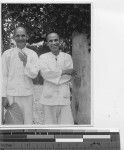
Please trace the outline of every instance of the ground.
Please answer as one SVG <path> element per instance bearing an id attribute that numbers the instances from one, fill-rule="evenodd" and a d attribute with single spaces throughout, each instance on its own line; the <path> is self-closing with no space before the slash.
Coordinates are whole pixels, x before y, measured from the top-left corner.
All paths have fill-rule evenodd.
<path id="1" fill-rule="evenodd" d="M 39 102 L 40 96 L 42 92 L 42 86 L 40 85 L 41 86 L 37 85 L 36 84 L 34 92 L 34 96 L 33 111 L 33 123 L 36 124 L 43 124 L 43 117 L 44 119 L 43 114 L 43 108 L 41 104 Z"/>

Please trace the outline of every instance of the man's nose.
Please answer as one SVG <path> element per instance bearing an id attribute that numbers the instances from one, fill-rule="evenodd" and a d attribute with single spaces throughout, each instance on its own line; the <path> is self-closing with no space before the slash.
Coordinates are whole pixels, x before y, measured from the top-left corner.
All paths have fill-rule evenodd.
<path id="1" fill-rule="evenodd" d="M 53 39 L 52 44 L 56 44 L 56 40 L 55 42 Z"/>
<path id="2" fill-rule="evenodd" d="M 19 36 L 19 40 L 22 40 L 24 38 L 21 36 Z"/>

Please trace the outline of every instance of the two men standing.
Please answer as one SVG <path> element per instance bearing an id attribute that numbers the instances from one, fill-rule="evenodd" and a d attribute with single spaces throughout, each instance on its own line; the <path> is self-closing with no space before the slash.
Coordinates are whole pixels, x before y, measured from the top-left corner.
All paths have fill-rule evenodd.
<path id="1" fill-rule="evenodd" d="M 44 110 L 44 124 L 73 124 L 73 119 L 70 104 L 70 90 L 69 83 L 72 77 L 75 76 L 75 72 L 73 69 L 73 64 L 72 59 L 70 55 L 63 52 L 59 49 L 59 37 L 57 33 L 51 33 L 47 35 L 47 42 L 51 52 L 46 53 L 40 56 L 39 61 L 37 54 L 33 51 L 27 48 L 26 47 L 27 34 L 25 29 L 22 27 L 17 27 L 14 33 L 14 37 L 17 47 L 11 49 L 4 52 L 2 58 L 3 66 L 3 89 L 2 93 L 3 105 L 9 105 L 14 102 L 18 104 L 23 111 L 24 115 L 24 124 L 32 124 L 32 113 L 33 91 L 33 87 L 32 78 L 35 78 L 40 70 L 41 75 L 44 79 L 43 90 L 41 95 L 40 102 L 43 106 Z"/>

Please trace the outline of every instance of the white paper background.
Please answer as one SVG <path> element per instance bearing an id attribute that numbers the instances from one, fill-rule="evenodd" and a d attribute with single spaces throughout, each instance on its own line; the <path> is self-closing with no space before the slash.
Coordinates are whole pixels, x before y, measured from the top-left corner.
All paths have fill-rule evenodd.
<path id="1" fill-rule="evenodd" d="M 116 128 L 120 129 L 121 139 L 121 150 L 124 150 L 124 1 L 122 0 L 95 0 L 93 1 L 87 1 L 89 2 L 93 2 L 92 17 L 92 24 L 93 22 L 92 29 L 92 89 L 94 113 L 94 127 L 97 128 Z M 68 2 L 72 3 L 73 2 L 77 3 L 77 1 L 62 1 L 64 2 Z M 5 2 L 20 2 L 11 0 L 9 1 L 2 1 Z M 49 1 L 42 1 L 46 3 L 47 2 L 51 2 Z M 34 3 L 41 2 L 41 1 L 37 1 Z M 20 1 L 25 3 L 27 2 L 25 1 Z M 85 1 L 79 1 L 81 3 Z M 56 2 L 60 2 L 58 1 L 53 1 Z M 30 2 L 34 2 L 34 1 L 30 1 Z"/>
<path id="2" fill-rule="evenodd" d="M 95 127 L 119 128 L 120 129 L 121 139 L 121 144 L 122 150 L 124 150 L 124 115 L 124 60 L 124 4 L 123 0 L 111 0 L 107 1 L 103 0 L 99 0 L 94 2 L 93 19 L 93 74 L 93 88 L 94 110 L 94 123 Z"/>

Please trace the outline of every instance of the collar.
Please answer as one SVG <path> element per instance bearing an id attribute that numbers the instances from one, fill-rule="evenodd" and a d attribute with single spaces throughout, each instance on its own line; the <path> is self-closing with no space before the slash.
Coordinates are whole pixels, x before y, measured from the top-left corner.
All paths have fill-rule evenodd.
<path id="1" fill-rule="evenodd" d="M 19 47 L 15 47 L 18 51 L 22 51 L 22 52 L 26 50 L 26 46 L 22 49 L 17 48 Z"/>
<path id="2" fill-rule="evenodd" d="M 61 49 L 59 53 L 57 56 L 55 55 L 51 52 L 49 53 L 53 56 L 52 57 L 56 58 L 60 56 L 61 54 Z"/>

